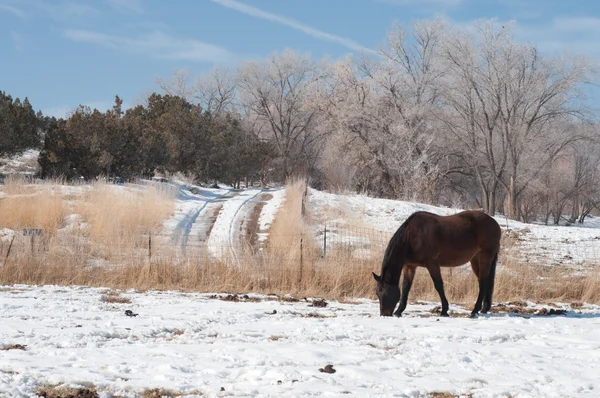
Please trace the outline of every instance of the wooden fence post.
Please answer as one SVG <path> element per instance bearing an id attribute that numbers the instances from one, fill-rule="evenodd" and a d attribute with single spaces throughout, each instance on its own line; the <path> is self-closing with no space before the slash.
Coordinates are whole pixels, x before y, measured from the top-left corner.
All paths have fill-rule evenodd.
<path id="1" fill-rule="evenodd" d="M 303 267 L 303 235 L 301 235 L 300 242 L 300 261 L 299 278 L 298 282 L 301 283 L 302 279 Z"/>
<path id="2" fill-rule="evenodd" d="M 15 235 L 13 235 L 10 243 L 8 249 L 4 262 L 3 266 L 6 266 L 11 250 L 15 237 Z"/>
<path id="3" fill-rule="evenodd" d="M 327 256 L 326 255 L 327 245 L 327 233 L 326 222 L 324 225 L 324 231 L 323 248 L 323 257 Z"/>

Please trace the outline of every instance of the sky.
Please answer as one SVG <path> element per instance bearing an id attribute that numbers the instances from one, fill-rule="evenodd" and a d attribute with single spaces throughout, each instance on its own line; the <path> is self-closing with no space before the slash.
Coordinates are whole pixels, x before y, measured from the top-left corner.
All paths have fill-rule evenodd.
<path id="1" fill-rule="evenodd" d="M 407 26 L 416 21 L 441 16 L 455 24 L 467 26 L 477 20 L 494 18 L 501 22 L 515 20 L 517 38 L 535 44 L 545 53 L 568 52 L 600 59 L 600 2 L 594 0 L 250 0 L 28 0 L 0 0 L 0 90 L 19 98 L 28 97 L 34 108 L 48 115 L 62 117 L 81 103 L 104 110 L 112 106 L 116 94 L 123 99 L 126 107 L 138 103 L 145 93 L 158 90 L 156 78 L 168 79 L 176 69 L 187 69 L 191 76 L 206 72 L 216 65 L 234 68 L 247 59 L 259 59 L 288 48 L 319 58 L 329 56 L 335 59 L 353 53 L 377 51 L 395 21 Z"/>

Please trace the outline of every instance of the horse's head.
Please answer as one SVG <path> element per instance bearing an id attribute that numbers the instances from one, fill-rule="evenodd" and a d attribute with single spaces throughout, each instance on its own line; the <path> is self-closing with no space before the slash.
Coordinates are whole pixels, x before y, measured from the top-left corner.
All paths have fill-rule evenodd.
<path id="1" fill-rule="evenodd" d="M 380 306 L 380 316 L 392 316 L 394 310 L 400 298 L 400 290 L 398 285 L 390 284 L 384 281 L 382 277 L 372 273 L 375 280 L 377 281 L 376 294 L 379 300 Z"/>

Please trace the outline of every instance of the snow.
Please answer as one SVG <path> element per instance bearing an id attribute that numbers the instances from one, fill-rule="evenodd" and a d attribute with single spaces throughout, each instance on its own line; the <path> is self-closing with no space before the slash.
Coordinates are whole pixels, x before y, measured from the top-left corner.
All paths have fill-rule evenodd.
<path id="1" fill-rule="evenodd" d="M 218 205 L 219 201 L 225 198 L 231 191 L 230 189 L 209 189 L 191 185 L 178 183 L 173 184 L 178 190 L 174 215 L 168 219 L 163 224 L 163 234 L 170 237 L 171 245 L 179 241 L 182 251 L 186 249 L 190 236 L 195 237 L 196 240 L 203 241 L 207 239 L 207 234 L 210 224 L 208 218 L 214 205 Z"/>
<path id="2" fill-rule="evenodd" d="M 474 319 L 458 317 L 469 310 L 451 305 L 452 318 L 439 318 L 429 313 L 434 303 L 410 304 L 403 318 L 379 318 L 377 302 L 362 299 L 355 304 L 332 302 L 325 308 L 310 307 L 308 301 L 290 302 L 271 300 L 255 302 L 232 302 L 215 299 L 206 294 L 151 291 L 144 293 L 129 291 L 120 293 L 131 300 L 131 304 L 113 304 L 100 301 L 106 291 L 97 287 L 19 286 L 0 286 L 0 350 L 17 343 L 27 348 L 0 351 L 0 397 L 33 397 L 39 385 L 95 386 L 104 398 L 113 395 L 132 397 L 150 388 L 162 388 L 182 393 L 209 396 L 306 397 L 327 396 L 416 397 L 435 392 L 470 394 L 474 397 L 595 397 L 600 386 L 600 308 L 588 305 L 582 310 L 568 312 L 566 316 L 536 316 L 490 315 Z M 336 374 L 318 372 L 327 364 L 333 364 Z M 123 312 L 129 309 L 140 315 L 128 318 Z M 252 298 L 275 298 L 251 294 Z"/>
<path id="3" fill-rule="evenodd" d="M 225 201 L 211 231 L 208 241 L 208 249 L 210 254 L 216 258 L 222 258 L 227 254 L 235 258 L 234 251 L 239 241 L 239 227 L 243 221 L 248 217 L 252 209 L 248 204 L 260 194 L 264 190 L 256 188 L 251 188 L 237 192 L 229 200 Z"/>
<path id="4" fill-rule="evenodd" d="M 280 207 L 283 203 L 285 199 L 285 188 L 280 188 L 271 192 L 272 197 L 263 207 L 259 216 L 258 225 L 259 223 L 258 241 L 263 244 L 268 238 L 268 230 L 273 222 L 276 214 Z"/>
<path id="5" fill-rule="evenodd" d="M 38 159 L 40 151 L 36 149 L 29 149 L 19 155 L 0 158 L 0 174 L 7 175 L 11 174 L 32 175 L 36 173 L 39 170 Z"/>

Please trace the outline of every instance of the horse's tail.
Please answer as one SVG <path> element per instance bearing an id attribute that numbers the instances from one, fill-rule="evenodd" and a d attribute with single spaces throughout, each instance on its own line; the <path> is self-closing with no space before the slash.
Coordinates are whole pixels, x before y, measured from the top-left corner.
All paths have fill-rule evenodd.
<path id="1" fill-rule="evenodd" d="M 498 249 L 491 263 L 489 276 L 488 280 L 487 301 L 491 307 L 492 302 L 492 298 L 495 282 L 495 278 L 496 268 L 498 257 L 499 249 Z"/>

